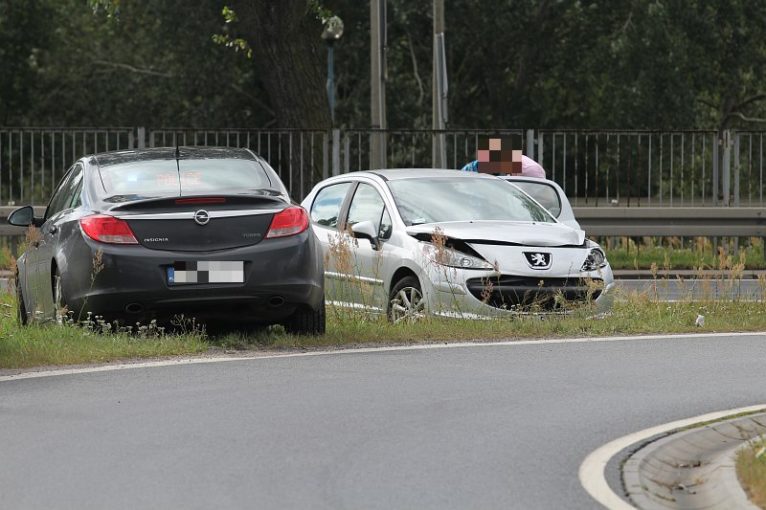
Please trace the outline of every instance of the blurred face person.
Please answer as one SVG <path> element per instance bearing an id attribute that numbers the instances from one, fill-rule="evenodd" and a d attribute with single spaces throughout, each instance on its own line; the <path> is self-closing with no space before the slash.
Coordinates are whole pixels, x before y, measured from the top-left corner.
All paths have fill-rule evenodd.
<path id="1" fill-rule="evenodd" d="M 511 137 L 480 137 L 477 153 L 478 172 L 482 173 L 499 174 L 522 174 L 522 151 L 512 149 Z"/>

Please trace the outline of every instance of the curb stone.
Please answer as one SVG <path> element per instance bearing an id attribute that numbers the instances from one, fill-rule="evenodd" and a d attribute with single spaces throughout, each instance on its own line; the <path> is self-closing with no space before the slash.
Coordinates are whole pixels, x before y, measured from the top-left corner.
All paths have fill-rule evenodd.
<path id="1" fill-rule="evenodd" d="M 738 451 L 749 444 L 751 440 L 766 434 L 766 413 L 762 413 L 736 418 L 662 436 L 643 446 L 628 458 L 622 468 L 622 481 L 629 500 L 638 508 L 646 510 L 691 509 L 739 509 L 758 510 L 756 506 L 750 502 L 737 477 L 735 462 Z"/>

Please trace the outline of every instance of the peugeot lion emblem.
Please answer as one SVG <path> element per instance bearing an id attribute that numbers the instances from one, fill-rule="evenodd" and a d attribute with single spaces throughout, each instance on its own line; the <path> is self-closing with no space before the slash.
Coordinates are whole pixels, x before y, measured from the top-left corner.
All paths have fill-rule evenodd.
<path id="1" fill-rule="evenodd" d="M 204 210 L 199 210 L 194 213 L 194 220 L 197 224 L 201 225 L 205 225 L 210 221 L 210 217 L 208 212 Z"/>
<path id="2" fill-rule="evenodd" d="M 543 252 L 524 252 L 524 254 L 530 267 L 534 269 L 546 269 L 550 268 L 551 264 L 551 254 Z"/>

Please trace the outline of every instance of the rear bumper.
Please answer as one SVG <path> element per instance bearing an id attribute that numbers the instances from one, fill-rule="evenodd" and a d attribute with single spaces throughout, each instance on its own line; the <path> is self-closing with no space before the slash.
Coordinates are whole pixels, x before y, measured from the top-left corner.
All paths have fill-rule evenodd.
<path id="1" fill-rule="evenodd" d="M 80 253 L 69 259 L 70 264 L 61 278 L 67 303 L 80 317 L 86 310 L 105 317 L 140 321 L 155 317 L 169 317 L 182 314 L 189 317 L 229 320 L 236 322 L 276 322 L 290 315 L 299 307 L 308 307 L 315 310 L 323 304 L 323 273 L 322 260 L 313 234 L 310 230 L 299 235 L 286 238 L 265 240 L 253 246 L 214 252 L 176 252 L 153 250 L 140 246 L 106 245 L 85 240 Z M 244 261 L 244 283 L 168 284 L 167 267 L 179 261 Z M 99 251 L 101 263 L 98 270 Z"/>

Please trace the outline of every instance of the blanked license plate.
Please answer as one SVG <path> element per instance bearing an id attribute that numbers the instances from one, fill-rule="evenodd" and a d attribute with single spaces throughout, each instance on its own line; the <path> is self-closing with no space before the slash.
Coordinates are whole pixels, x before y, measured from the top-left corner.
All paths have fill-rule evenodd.
<path id="1" fill-rule="evenodd" d="M 167 267 L 167 274 L 168 284 L 174 285 L 183 284 L 228 283 L 244 283 L 244 261 L 175 261 L 173 265 Z"/>

